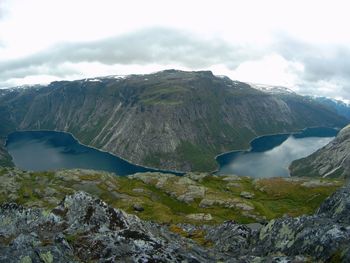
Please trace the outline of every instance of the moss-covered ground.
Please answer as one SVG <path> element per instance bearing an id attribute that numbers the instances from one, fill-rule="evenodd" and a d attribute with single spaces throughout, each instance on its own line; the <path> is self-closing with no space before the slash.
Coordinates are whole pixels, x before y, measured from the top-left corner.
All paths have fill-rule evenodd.
<path id="1" fill-rule="evenodd" d="M 200 224 L 206 223 L 211 224 L 220 223 L 227 220 L 234 220 L 241 223 L 247 223 L 267 220 L 285 215 L 296 216 L 313 213 L 325 198 L 331 194 L 344 183 L 342 180 L 313 178 L 273 178 L 256 180 L 246 177 L 213 176 L 206 174 L 191 174 L 181 177 L 156 173 L 138 174 L 131 177 L 120 177 L 112 174 L 101 172 L 78 170 L 71 170 L 55 172 L 27 172 L 11 168 L 0 168 L 0 203 L 15 201 L 26 206 L 47 208 L 51 209 L 59 203 L 65 195 L 81 190 L 99 197 L 114 207 L 122 209 L 129 213 L 136 214 L 142 219 L 171 224 L 185 223 Z M 206 221 L 193 219 L 192 214 L 210 214 L 211 218 Z M 142 205 L 143 211 L 135 211 L 134 204 Z M 243 197 L 242 192 L 248 192 L 253 197 Z M 203 201 L 216 200 L 211 204 L 203 205 Z M 183 196 L 191 197 L 185 200 Z"/>

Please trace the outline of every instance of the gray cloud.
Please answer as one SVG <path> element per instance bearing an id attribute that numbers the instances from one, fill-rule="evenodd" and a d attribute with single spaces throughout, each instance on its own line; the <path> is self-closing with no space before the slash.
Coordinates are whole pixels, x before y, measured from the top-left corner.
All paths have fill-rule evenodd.
<path id="1" fill-rule="evenodd" d="M 304 65 L 306 74 L 305 78 L 310 81 L 314 81 L 322 79 L 330 79 L 336 76 L 350 78 L 350 47 L 329 45 L 314 45 L 291 38 L 292 37 L 283 36 L 277 40 L 274 46 L 275 49 L 288 60 L 301 62 Z"/>
<path id="2" fill-rule="evenodd" d="M 176 63 L 191 68 L 205 68 L 215 64 L 225 62 L 225 64 L 232 68 L 236 67 L 239 63 L 248 58 L 254 59 L 257 54 L 250 53 L 242 47 L 237 46 L 233 46 L 219 39 L 213 39 L 207 40 L 196 37 L 186 32 L 183 32 L 172 29 L 156 28 L 152 28 L 98 41 L 85 43 L 67 43 L 55 46 L 47 50 L 28 57 L 0 63 L 0 79 L 25 77 L 29 74 L 39 73 L 45 67 L 52 68 L 57 65 L 66 62 L 78 63 L 81 62 L 98 62 L 109 65 L 118 64 L 135 64 L 144 65 L 152 63 L 164 65 Z M 51 73 L 55 74 L 55 70 L 51 70 Z"/>
<path id="3" fill-rule="evenodd" d="M 299 85 L 303 93 L 308 94 L 324 95 L 336 97 L 339 96 L 350 100 L 350 48 L 343 45 L 332 45 L 320 44 L 316 45 L 307 43 L 285 35 L 279 35 L 276 39 L 276 41 L 272 48 L 274 50 L 285 58 L 286 60 L 301 63 L 304 67 L 304 73 L 298 77 L 301 79 Z M 329 87 L 333 86 L 333 90 Z"/>
<path id="4" fill-rule="evenodd" d="M 241 46 L 229 44 L 221 39 L 205 39 L 186 32 L 173 29 L 161 28 L 151 28 L 92 42 L 72 43 L 64 43 L 52 47 L 39 53 L 26 57 L 14 60 L 0 62 L 0 85 L 4 86 L 11 79 L 44 74 L 61 78 L 78 73 L 74 67 L 65 66 L 65 63 L 98 62 L 107 65 L 128 65 L 135 64 L 142 65 L 153 64 L 164 65 L 175 64 L 195 69 L 200 68 L 204 69 L 216 64 L 223 64 L 233 70 L 244 61 L 258 60 L 264 56 L 273 53 L 279 54 L 289 61 L 301 63 L 304 67 L 304 73 L 298 72 L 299 81 L 298 85 L 302 93 L 324 95 L 350 99 L 350 50 L 347 46 L 323 45 L 312 45 L 282 34 L 277 35 L 273 44 L 269 47 L 265 48 Z"/>

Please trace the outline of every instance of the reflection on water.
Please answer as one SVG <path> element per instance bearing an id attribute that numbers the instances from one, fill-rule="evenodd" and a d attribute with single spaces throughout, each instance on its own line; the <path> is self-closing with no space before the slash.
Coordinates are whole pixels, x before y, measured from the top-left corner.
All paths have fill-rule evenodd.
<path id="1" fill-rule="evenodd" d="M 146 172 L 163 171 L 160 170 L 148 168 L 132 164 L 114 155 L 91 148 L 80 144 L 68 133 L 49 131 L 28 131 L 24 132 L 16 132 L 9 135 L 7 142 L 7 149 L 13 159 L 14 164 L 18 167 L 25 170 L 38 171 L 62 169 L 78 168 L 109 171 L 121 175 L 126 175 L 141 172 Z M 183 173 L 170 172 L 179 175 Z"/>
<path id="2" fill-rule="evenodd" d="M 303 137 L 299 135 L 295 136 L 294 135 L 286 136 L 285 141 L 281 135 L 276 135 L 278 139 L 273 138 L 276 147 L 265 147 L 266 142 L 271 146 L 271 143 L 268 139 L 274 136 L 267 136 L 257 140 L 252 143 L 252 149 L 249 151 L 241 151 L 229 153 L 220 156 L 216 159 L 220 165 L 220 168 L 217 174 L 234 174 L 243 176 L 262 177 L 289 176 L 288 165 L 294 160 L 308 156 L 331 141 L 335 137 Z M 269 150 L 262 151 L 264 147 Z"/>
<path id="3" fill-rule="evenodd" d="M 116 156 L 79 144 L 70 134 L 62 132 L 46 131 L 27 131 L 25 132 L 16 132 L 9 135 L 7 142 L 7 148 L 16 166 L 22 169 L 37 171 L 62 169 L 79 168 L 110 171 L 120 175 L 126 175 L 138 172 L 146 172 L 153 171 L 170 172 L 162 170 L 148 168 L 132 164 Z M 233 174 L 257 177 L 289 176 L 288 167 L 292 161 L 306 156 L 325 145 L 334 138 L 338 130 L 321 128 L 313 128 L 294 135 L 282 134 L 278 135 L 266 136 L 255 139 L 251 144 L 252 149 L 249 151 L 240 151 L 223 154 L 217 157 L 217 161 L 220 167 L 218 174 Z M 184 173 L 169 172 L 177 175 L 181 175 Z"/>

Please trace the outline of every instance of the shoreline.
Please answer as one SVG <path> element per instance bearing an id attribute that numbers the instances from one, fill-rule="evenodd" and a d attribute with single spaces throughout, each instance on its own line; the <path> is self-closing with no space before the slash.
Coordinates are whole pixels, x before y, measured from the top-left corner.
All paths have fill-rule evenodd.
<path id="1" fill-rule="evenodd" d="M 38 130 L 17 130 L 8 134 L 4 143 L 5 149 L 7 144 L 8 138 L 9 135 L 16 132 L 52 132 L 65 133 L 70 135 L 77 143 L 86 147 L 91 148 L 100 152 L 106 153 L 112 155 L 112 156 L 120 159 L 132 165 L 136 166 L 140 168 L 143 168 L 151 170 L 156 170 L 154 171 L 149 171 L 151 172 L 170 173 L 174 174 L 178 174 L 178 176 L 182 176 L 186 174 L 188 172 L 173 170 L 164 170 L 152 167 L 144 166 L 130 161 L 126 159 L 111 152 L 101 149 L 99 149 L 93 146 L 88 145 L 83 143 L 70 132 L 58 130 L 40 129 L 36 129 Z M 124 175 L 119 175 L 115 174 L 118 176 L 122 176 Z"/>
<path id="2" fill-rule="evenodd" d="M 215 156 L 214 158 L 218 164 L 219 168 L 209 173 L 213 174 L 217 173 L 220 169 L 220 165 L 217 160 L 218 157 L 228 154 L 240 152 L 250 152 L 252 149 L 252 142 L 254 142 L 256 140 L 266 137 L 278 135 L 289 135 L 289 136 L 297 134 L 301 134 L 307 130 L 310 129 L 315 129 L 319 128 L 332 129 L 339 131 L 338 132 L 343 128 L 335 127 L 330 127 L 314 126 L 310 126 L 312 127 L 307 127 L 296 131 L 290 132 L 273 133 L 269 134 L 261 135 L 257 137 L 256 137 L 249 141 L 249 148 L 234 150 L 229 151 L 221 153 Z M 289 166 L 287 169 L 289 170 Z"/>
<path id="3" fill-rule="evenodd" d="M 56 132 L 60 133 L 60 132 L 68 134 L 79 144 L 92 149 L 96 150 L 100 152 L 109 154 L 126 162 L 137 167 L 151 170 L 155 170 L 150 172 L 170 173 L 178 176 L 182 176 L 186 174 L 192 172 L 190 171 L 167 170 L 146 166 L 136 163 L 132 162 L 127 159 L 117 155 L 109 151 L 102 149 L 97 148 L 93 146 L 83 143 L 75 136 L 71 132 L 54 129 L 53 130 L 49 129 L 38 129 L 34 130 L 16 130 L 6 135 L 3 145 L 6 149 L 7 147 L 8 136 L 13 133 L 18 132 Z M 214 159 L 217 163 L 218 168 L 212 171 L 206 172 L 213 175 L 220 170 L 220 165 L 217 160 L 218 157 L 228 154 L 239 152 L 248 152 L 252 150 L 252 142 L 259 139 L 266 137 L 278 135 L 289 135 L 289 136 L 297 134 L 301 134 L 309 129 L 322 128 L 338 130 L 342 129 L 338 127 L 329 127 L 314 126 L 310 127 L 307 127 L 296 131 L 288 132 L 274 133 L 266 134 L 255 137 L 249 141 L 249 147 L 244 149 L 233 150 L 221 153 L 215 156 L 214 155 Z M 288 166 L 286 170 L 289 170 Z M 121 176 L 120 174 L 116 176 Z"/>

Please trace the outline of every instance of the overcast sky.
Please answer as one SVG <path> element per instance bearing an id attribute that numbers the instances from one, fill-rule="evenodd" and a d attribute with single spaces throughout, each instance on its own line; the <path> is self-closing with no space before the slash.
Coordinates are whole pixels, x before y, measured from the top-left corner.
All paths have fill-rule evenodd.
<path id="1" fill-rule="evenodd" d="M 297 0 L 248 0 L 208 1 L 198 0 L 154 1 L 60 0 L 0 0 L 0 88 L 26 84 L 45 83 L 55 80 L 68 79 L 75 79 L 115 74 L 146 73 L 172 68 L 188 70 L 212 70 L 214 74 L 228 76 L 232 79 L 249 82 L 285 86 L 303 94 L 321 95 L 350 100 L 350 5 L 347 1 Z"/>

